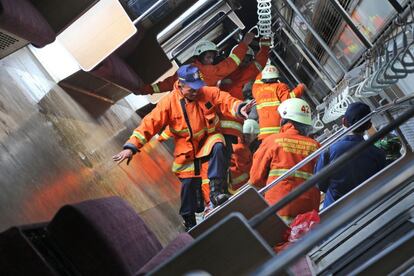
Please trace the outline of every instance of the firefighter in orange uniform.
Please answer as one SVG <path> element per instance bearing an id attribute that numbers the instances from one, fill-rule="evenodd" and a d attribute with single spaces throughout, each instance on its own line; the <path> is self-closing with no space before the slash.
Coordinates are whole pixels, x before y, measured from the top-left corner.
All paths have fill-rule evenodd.
<path id="1" fill-rule="evenodd" d="M 254 80 L 258 73 L 260 73 L 268 58 L 270 42 L 270 40 L 261 38 L 260 43 L 261 48 L 254 59 L 254 52 L 250 47 L 245 57 L 239 67 L 234 72 L 221 82 L 221 88 L 225 91 L 229 92 L 232 96 L 244 101 L 244 99 L 242 90 L 244 85 L 250 81 Z M 233 144 L 234 146 L 242 136 L 243 121 L 220 115 L 220 121 L 222 132 L 226 140 L 227 145 Z M 233 147 L 227 147 L 227 154 L 229 162 L 233 152 Z M 235 48 L 231 51 L 235 50 Z"/>
<path id="2" fill-rule="evenodd" d="M 217 86 L 218 82 L 228 75 L 235 71 L 245 56 L 248 49 L 248 46 L 254 38 L 254 34 L 247 32 L 243 39 L 226 59 L 217 64 L 213 64 L 215 57 L 217 56 L 218 50 L 217 46 L 213 42 L 207 41 L 200 41 L 195 48 L 193 55 L 196 60 L 191 64 L 199 68 L 199 69 L 207 86 Z M 150 85 L 145 85 L 137 94 L 150 94 L 170 91 L 172 88 L 174 83 L 177 79 L 177 73 L 160 82 Z"/>
<path id="3" fill-rule="evenodd" d="M 300 84 L 291 92 L 286 84 L 279 81 L 280 76 L 276 67 L 272 65 L 267 65 L 262 72 L 262 77 L 261 81 L 256 80 L 252 90 L 254 99 L 256 100 L 256 107 L 259 119 L 260 132 L 259 136 L 259 140 L 263 141 L 263 139 L 272 134 L 280 132 L 280 114 L 274 112 L 282 102 L 290 98 L 294 98 L 301 97 L 305 88 L 304 84 Z"/>
<path id="4" fill-rule="evenodd" d="M 249 82 L 255 79 L 258 74 L 262 71 L 265 66 L 269 55 L 270 39 L 262 38 L 259 43 L 260 49 L 256 55 L 255 55 L 253 50 L 249 46 L 245 57 L 237 69 L 237 70 L 232 73 L 225 78 L 221 82 L 220 88 L 225 91 L 229 92 L 232 96 L 244 101 L 242 90 L 244 85 Z M 232 55 L 236 47 L 234 47 L 231 52 Z"/>
<path id="5" fill-rule="evenodd" d="M 126 159 L 129 163 L 133 155 L 164 127 L 168 126 L 175 140 L 174 161 L 172 168 L 173 172 L 178 176 L 182 184 L 180 213 L 184 219 L 187 230 L 195 225 L 195 212 L 198 208 L 197 196 L 201 194 L 200 189 L 201 183 L 200 172 L 201 162 L 208 162 L 208 175 L 210 182 L 210 200 L 215 205 L 221 204 L 228 199 L 228 195 L 224 194 L 222 186 L 225 178 L 224 163 L 224 139 L 219 130 L 219 119 L 216 113 L 218 111 L 229 116 L 247 117 L 246 113 L 251 107 L 215 87 L 206 87 L 204 81 L 201 79 L 199 69 L 191 65 L 184 65 L 178 69 L 177 73 L 179 78 L 178 82 L 174 85 L 174 90 L 162 99 L 152 111 L 142 119 L 141 125 L 136 128 L 131 136 L 124 146 L 124 150 L 114 156 L 113 160 L 119 163 Z"/>
<path id="6" fill-rule="evenodd" d="M 252 164 L 252 156 L 251 145 L 256 139 L 259 132 L 259 126 L 256 120 L 248 119 L 244 121 L 243 128 L 243 138 L 239 139 L 238 143 L 233 145 L 233 153 L 231 157 L 230 166 L 230 173 L 231 179 L 228 190 L 232 194 L 236 193 L 237 190 L 243 185 L 247 183 L 249 179 L 249 175 Z"/>
<path id="7" fill-rule="evenodd" d="M 249 174 L 252 163 L 252 154 L 251 147 L 256 140 L 257 136 L 259 132 L 259 126 L 256 121 L 251 119 L 244 120 L 243 129 L 243 138 L 239 138 L 239 143 L 233 145 L 233 153 L 231 157 L 230 164 L 230 176 L 231 176 L 228 188 L 229 194 L 235 194 L 239 188 L 248 182 L 249 178 Z M 203 194 L 204 202 L 207 207 L 206 212 L 210 211 L 209 200 L 209 194 L 210 190 L 208 185 L 209 181 L 205 173 L 202 176 L 202 190 Z"/>
<path id="8" fill-rule="evenodd" d="M 310 106 L 304 100 L 295 98 L 286 100 L 280 105 L 278 110 L 282 119 L 280 133 L 271 135 L 264 139 L 258 150 L 254 154 L 249 183 L 257 188 L 261 188 L 269 184 L 320 147 L 319 143 L 313 139 L 306 136 L 309 129 L 312 124 Z M 265 197 L 269 204 L 273 204 L 279 201 L 298 186 L 312 176 L 313 171 L 316 160 L 313 160 L 302 167 L 293 174 L 266 192 Z M 309 190 L 279 211 L 278 214 L 288 223 L 299 214 L 314 210 L 318 211 L 320 202 L 320 191 L 315 187 Z"/>

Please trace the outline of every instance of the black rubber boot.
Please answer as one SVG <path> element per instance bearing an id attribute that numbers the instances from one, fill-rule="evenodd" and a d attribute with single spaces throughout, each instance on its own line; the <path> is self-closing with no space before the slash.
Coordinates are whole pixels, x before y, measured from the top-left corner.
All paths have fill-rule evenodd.
<path id="1" fill-rule="evenodd" d="M 214 207 L 218 206 L 222 204 L 229 199 L 229 195 L 225 194 L 223 190 L 223 180 L 219 179 L 211 179 L 209 183 L 210 187 L 210 200 L 212 203 Z"/>
<path id="2" fill-rule="evenodd" d="M 195 214 L 188 214 L 186 215 L 182 215 L 182 216 L 184 220 L 183 225 L 184 223 L 185 231 L 187 231 L 187 233 L 190 229 L 196 225 L 196 221 Z"/>

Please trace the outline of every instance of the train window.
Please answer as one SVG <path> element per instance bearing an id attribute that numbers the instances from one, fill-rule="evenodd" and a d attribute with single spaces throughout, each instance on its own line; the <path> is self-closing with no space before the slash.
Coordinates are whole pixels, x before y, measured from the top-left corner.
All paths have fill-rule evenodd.
<path id="1" fill-rule="evenodd" d="M 349 27 L 350 26 L 346 26 L 340 36 L 339 39 L 334 48 L 334 52 L 338 58 L 346 67 L 350 68 L 354 61 L 356 61 L 365 50 L 366 49 L 361 42 Z"/>
<path id="2" fill-rule="evenodd" d="M 377 0 L 365 0 L 360 2 L 353 12 L 352 17 L 356 25 L 360 26 L 360 30 L 372 41 L 377 37 L 384 27 L 391 19 L 396 13 L 395 9 L 391 5 L 388 1 L 383 1 L 380 6 Z M 406 4 L 407 0 L 402 0 L 398 1 L 402 6 Z"/>

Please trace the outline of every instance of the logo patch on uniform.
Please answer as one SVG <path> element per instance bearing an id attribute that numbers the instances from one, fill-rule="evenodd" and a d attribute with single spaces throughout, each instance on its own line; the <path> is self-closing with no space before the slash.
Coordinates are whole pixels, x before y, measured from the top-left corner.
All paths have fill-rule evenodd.
<path id="1" fill-rule="evenodd" d="M 212 102 L 207 101 L 209 102 L 205 103 L 205 107 L 208 109 L 210 109 L 214 106 L 210 103 Z"/>

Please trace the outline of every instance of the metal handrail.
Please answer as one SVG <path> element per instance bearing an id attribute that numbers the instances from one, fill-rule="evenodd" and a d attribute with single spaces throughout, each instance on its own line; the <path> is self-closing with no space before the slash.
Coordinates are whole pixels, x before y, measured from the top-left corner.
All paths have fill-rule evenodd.
<path id="1" fill-rule="evenodd" d="M 414 95 L 408 95 L 395 100 L 392 102 L 384 105 L 377 108 L 370 114 L 363 118 L 352 126 L 348 128 L 343 128 L 336 132 L 330 137 L 324 140 L 322 146 L 317 150 L 297 164 L 290 169 L 279 177 L 273 181 L 268 185 L 260 190 L 259 189 L 259 193 L 263 195 L 267 191 L 273 187 L 281 181 L 293 174 L 299 169 L 318 156 L 328 147 L 334 142 L 346 134 L 356 129 L 362 125 L 366 122 L 375 114 L 392 109 L 395 106 L 406 101 L 413 99 Z M 229 200 L 222 205 L 215 208 L 205 216 L 208 217 L 214 214 L 231 202 L 236 198 L 242 193 L 250 187 L 250 184 L 246 184 L 239 188 L 239 189 L 235 195 L 231 196 Z"/>
<path id="2" fill-rule="evenodd" d="M 329 223 L 322 223 L 304 237 L 300 241 L 266 262 L 253 275 L 275 275 L 287 266 L 295 261 L 298 257 L 307 252 L 316 244 L 341 227 L 343 223 L 349 221 L 360 214 L 364 210 L 379 200 L 391 190 L 396 185 L 405 181 L 412 177 L 412 161 L 409 165 L 402 168 L 403 173 L 399 172 L 398 176 L 383 180 L 376 193 L 366 194 L 359 195 L 359 198 L 355 199 L 329 220 Z M 267 218 L 273 215 L 287 204 L 293 201 L 304 192 L 317 184 L 318 182 L 326 180 L 331 174 L 363 150 L 375 143 L 375 141 L 383 137 L 392 130 L 399 126 L 414 116 L 414 107 L 411 107 L 408 111 L 386 126 L 366 141 L 362 142 L 340 157 L 333 163 L 322 170 L 316 175 L 308 180 L 274 205 L 268 208 L 251 219 L 248 224 L 252 227 L 256 227 Z"/>
<path id="3" fill-rule="evenodd" d="M 168 0 L 159 0 L 149 8 L 146 11 L 133 21 L 133 24 L 136 25 L 141 22 L 150 14 L 159 8 L 166 3 L 168 3 Z"/>
<path id="4" fill-rule="evenodd" d="M 259 189 L 259 193 L 263 195 L 267 191 L 272 188 L 281 181 L 292 175 L 292 174 L 319 155 L 334 142 L 346 134 L 347 134 L 361 126 L 371 118 L 375 114 L 388 110 L 401 103 L 408 100 L 414 98 L 414 95 L 409 95 L 398 99 L 394 101 L 385 105 L 379 107 L 372 112 L 350 127 L 339 131 L 329 140 L 324 143 L 320 148 L 308 156 L 279 177 L 273 181 L 265 187 L 260 190 Z"/>

